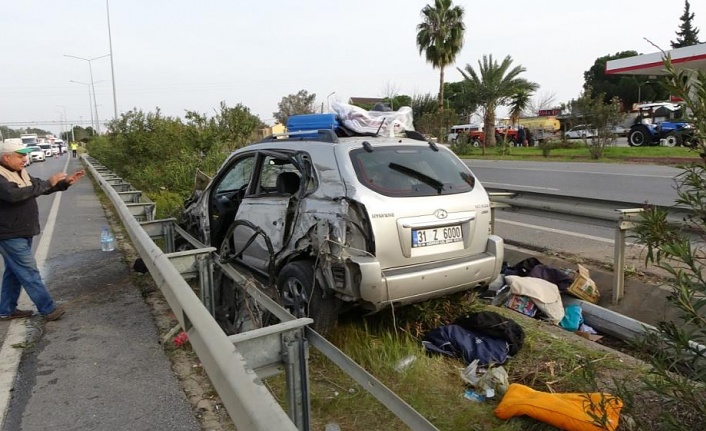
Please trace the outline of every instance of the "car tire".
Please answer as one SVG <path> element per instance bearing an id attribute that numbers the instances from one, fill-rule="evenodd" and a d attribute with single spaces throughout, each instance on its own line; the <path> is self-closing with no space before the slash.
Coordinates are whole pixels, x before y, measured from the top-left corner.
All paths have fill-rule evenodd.
<path id="1" fill-rule="evenodd" d="M 281 305 L 297 318 L 308 317 L 313 319 L 313 329 L 324 336 L 334 328 L 337 321 L 340 307 L 340 300 L 335 297 L 331 291 L 323 292 L 322 288 L 316 279 L 314 265 L 308 261 L 296 261 L 288 263 L 280 272 L 277 281 Z"/>
<path id="2" fill-rule="evenodd" d="M 480 140 L 476 139 L 473 139 L 472 142 L 472 146 L 476 148 L 480 147 L 481 145 Z"/>
<path id="3" fill-rule="evenodd" d="M 646 127 L 637 127 L 629 132 L 627 139 L 628 141 L 628 145 L 632 147 L 638 147 L 642 146 L 647 145 L 651 142 L 650 134 Z"/>
<path id="4" fill-rule="evenodd" d="M 213 275 L 214 297 L 214 318 L 227 335 L 239 333 L 241 328 L 238 315 L 239 306 L 238 306 L 240 294 L 237 290 L 237 287 L 233 281 L 226 277 L 218 265 L 215 265 Z"/>

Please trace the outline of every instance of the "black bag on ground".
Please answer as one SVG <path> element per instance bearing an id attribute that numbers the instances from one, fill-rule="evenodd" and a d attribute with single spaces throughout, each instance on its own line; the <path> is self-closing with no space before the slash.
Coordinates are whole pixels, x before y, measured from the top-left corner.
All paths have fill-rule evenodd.
<path id="1" fill-rule="evenodd" d="M 514 321 L 495 312 L 490 311 L 474 312 L 457 319 L 453 323 L 466 329 L 480 333 L 488 336 L 505 340 L 509 346 L 509 353 L 512 357 L 520 350 L 524 342 L 525 335 L 521 326 Z"/>
<path id="2" fill-rule="evenodd" d="M 572 276 L 561 270 L 544 264 L 539 264 L 532 268 L 528 275 L 530 277 L 540 278 L 555 284 L 562 292 L 567 290 L 574 280 Z"/>
<path id="3" fill-rule="evenodd" d="M 503 272 L 504 275 L 508 275 L 527 276 L 534 267 L 538 265 L 542 264 L 537 258 L 533 257 L 529 257 L 517 263 L 516 265 L 507 267 Z"/>

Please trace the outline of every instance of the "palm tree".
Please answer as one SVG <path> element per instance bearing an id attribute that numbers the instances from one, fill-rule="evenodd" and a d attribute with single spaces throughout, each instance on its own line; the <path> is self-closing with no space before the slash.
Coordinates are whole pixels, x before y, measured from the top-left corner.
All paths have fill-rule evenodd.
<path id="1" fill-rule="evenodd" d="M 478 73 L 470 64 L 466 65 L 465 71 L 459 68 L 457 69 L 469 83 L 471 90 L 476 96 L 484 112 L 484 124 L 485 136 L 483 148 L 495 145 L 495 111 L 497 107 L 507 105 L 517 93 L 524 92 L 530 94 L 540 87 L 536 84 L 518 76 L 527 70 L 521 66 L 511 67 L 512 59 L 509 55 L 499 64 L 493 59 L 492 55 L 484 55 L 482 61 L 478 62 Z"/>
<path id="2" fill-rule="evenodd" d="M 509 111 L 510 123 L 512 125 L 517 125 L 518 122 L 524 111 L 530 106 L 531 98 L 532 93 L 526 89 L 521 89 L 511 96 L 509 107 L 510 107 Z"/>
<path id="3" fill-rule="evenodd" d="M 443 111 L 444 87 L 444 67 L 453 64 L 463 45 L 463 39 L 465 28 L 463 21 L 464 9 L 460 6 L 452 6 L 452 0 L 434 0 L 434 6 L 426 5 L 421 12 L 423 22 L 417 25 L 417 44 L 420 54 L 425 53 L 426 61 L 436 68 L 440 68 L 439 111 Z"/>
<path id="4" fill-rule="evenodd" d="M 530 104 L 532 92 L 525 89 L 521 89 L 511 96 L 509 114 L 510 126 L 517 126 L 520 118 L 522 114 L 525 110 Z M 507 135 L 509 131 L 509 127 L 505 133 L 505 139 L 507 142 Z M 524 142 L 518 142 L 521 146 Z"/>

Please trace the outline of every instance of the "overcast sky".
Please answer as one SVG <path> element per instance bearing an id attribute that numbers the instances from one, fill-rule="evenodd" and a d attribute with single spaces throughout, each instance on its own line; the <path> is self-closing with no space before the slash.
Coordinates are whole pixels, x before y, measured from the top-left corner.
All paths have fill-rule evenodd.
<path id="1" fill-rule="evenodd" d="M 421 20 L 420 11 L 430 0 L 361 0 L 344 2 L 333 0 L 247 1 L 227 0 L 109 0 L 118 113 L 136 109 L 181 117 L 189 110 L 212 115 L 222 101 L 231 107 L 241 103 L 269 124 L 282 97 L 304 89 L 317 95 L 317 107 L 332 93 L 340 102 L 352 97 L 384 97 L 387 88 L 396 88 L 401 94 L 438 93 L 439 73 L 420 57 L 415 42 L 416 26 Z M 628 50 L 649 54 L 657 51 L 645 38 L 667 50 L 676 36 L 684 6 L 683 0 L 530 0 L 457 1 L 465 10 L 465 43 L 455 66 L 446 69 L 447 83 L 463 79 L 455 67 L 476 66 L 484 53 L 501 60 L 507 55 L 527 69 L 524 77 L 540 84 L 539 95 L 554 95 L 557 104 L 579 96 L 584 74 L 598 57 Z M 0 124 L 15 129 L 29 125 L 59 132 L 61 119 L 90 126 L 89 63 L 65 55 L 92 58 L 110 54 L 106 0 L 0 0 Z M 99 120 L 104 121 L 114 116 L 110 56 L 91 61 Z M 706 1 L 690 1 L 701 41 L 706 40 Z"/>

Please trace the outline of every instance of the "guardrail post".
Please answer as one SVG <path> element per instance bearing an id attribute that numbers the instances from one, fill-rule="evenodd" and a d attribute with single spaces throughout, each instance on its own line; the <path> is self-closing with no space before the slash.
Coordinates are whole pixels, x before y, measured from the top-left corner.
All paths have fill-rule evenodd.
<path id="1" fill-rule="evenodd" d="M 634 209 L 617 209 L 620 215 L 615 231 L 614 250 L 614 270 L 612 292 L 612 304 L 617 304 L 624 296 L 625 245 L 626 231 L 634 227 L 634 223 L 631 219 L 633 215 L 640 213 L 643 209 L 638 208 Z"/>
<path id="2" fill-rule="evenodd" d="M 493 200 L 499 197 L 513 197 L 516 193 L 506 192 L 492 192 L 488 193 L 490 201 L 490 210 L 491 214 L 490 229 L 490 234 L 495 234 L 495 213 L 497 208 L 511 208 L 510 204 L 495 201 Z"/>
<path id="3" fill-rule="evenodd" d="M 215 316 L 215 303 L 213 291 L 214 291 L 213 274 L 213 261 L 210 253 L 206 258 L 198 261 L 199 271 L 200 299 L 211 315 Z"/>
<path id="4" fill-rule="evenodd" d="M 282 334 L 283 353 L 282 354 L 285 367 L 285 375 L 287 382 L 289 411 L 290 417 L 297 428 L 301 431 L 310 431 L 310 404 L 308 382 L 308 343 L 306 339 L 303 335 L 303 327 L 299 331 Z"/>

